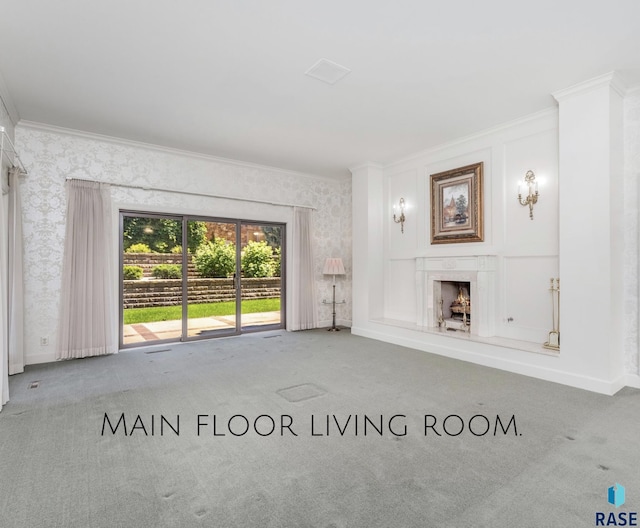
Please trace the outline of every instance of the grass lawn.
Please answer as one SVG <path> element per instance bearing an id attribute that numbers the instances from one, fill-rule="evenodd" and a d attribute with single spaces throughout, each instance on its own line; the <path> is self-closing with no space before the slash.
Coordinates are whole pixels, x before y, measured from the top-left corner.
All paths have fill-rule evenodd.
<path id="1" fill-rule="evenodd" d="M 182 306 L 167 306 L 165 307 L 135 308 L 124 310 L 124 325 L 132 324 L 172 320 L 180 320 L 182 316 Z M 188 306 L 188 315 L 189 319 L 216 316 L 235 315 L 235 302 L 225 302 L 198 304 L 192 304 Z M 280 311 L 280 298 L 269 298 L 267 299 L 255 299 L 242 301 L 241 305 L 243 314 L 277 311 Z"/>

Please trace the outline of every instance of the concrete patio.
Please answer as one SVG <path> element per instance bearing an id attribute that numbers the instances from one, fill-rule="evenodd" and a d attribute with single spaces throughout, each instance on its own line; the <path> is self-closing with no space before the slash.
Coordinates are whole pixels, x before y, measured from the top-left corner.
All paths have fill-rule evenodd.
<path id="1" fill-rule="evenodd" d="M 123 340 L 124 345 L 166 339 L 179 339 L 182 334 L 182 320 L 162 321 L 124 325 Z M 236 325 L 236 315 L 227 315 L 188 319 L 188 336 L 192 337 L 204 335 L 212 336 L 218 333 L 232 332 Z M 242 315 L 242 327 L 248 327 L 280 324 L 280 311 L 264 312 Z"/>

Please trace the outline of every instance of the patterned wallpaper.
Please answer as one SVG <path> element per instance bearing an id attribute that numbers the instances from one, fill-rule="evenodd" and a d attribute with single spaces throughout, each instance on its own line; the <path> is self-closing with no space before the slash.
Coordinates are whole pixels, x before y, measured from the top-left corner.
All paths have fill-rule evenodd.
<path id="1" fill-rule="evenodd" d="M 340 307 L 339 319 L 349 325 L 351 317 L 351 181 L 340 182 L 238 163 L 228 163 L 199 156 L 153 148 L 46 128 L 19 125 L 16 130 L 17 145 L 30 176 L 22 181 L 25 243 L 25 323 L 30 330 L 26 337 L 27 362 L 53 360 L 57 330 L 66 203 L 64 184 L 67 177 L 184 191 L 195 195 L 116 187 L 111 188 L 115 207 L 134 210 L 150 210 L 256 220 L 287 221 L 292 215 L 292 208 L 202 196 L 197 193 L 212 194 L 315 207 L 315 236 L 316 280 L 318 300 L 330 299 L 331 283 L 322 274 L 324 258 L 341 255 L 349 273 L 339 287 L 339 296 L 348 302 Z M 331 319 L 330 307 L 319 303 L 319 320 L 326 323 Z M 49 347 L 40 346 L 40 335 L 49 337 Z"/>
<path id="2" fill-rule="evenodd" d="M 639 235 L 638 226 L 639 219 L 638 208 L 638 195 L 639 191 L 638 182 L 640 178 L 640 89 L 637 89 L 625 98 L 624 105 L 624 207 L 625 220 L 624 251 L 625 317 L 624 326 L 625 368 L 627 372 L 634 374 L 640 374 L 639 348 L 640 346 L 638 326 L 639 322 L 639 286 L 638 275 L 640 270 L 638 264 L 638 239 Z"/>

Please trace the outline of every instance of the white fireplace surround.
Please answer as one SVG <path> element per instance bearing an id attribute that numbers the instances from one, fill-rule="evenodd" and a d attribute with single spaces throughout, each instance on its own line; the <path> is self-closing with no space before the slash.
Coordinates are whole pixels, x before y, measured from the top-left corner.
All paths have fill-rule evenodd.
<path id="1" fill-rule="evenodd" d="M 495 335 L 496 268 L 497 256 L 466 256 L 464 257 L 420 257 L 416 258 L 417 306 L 417 325 L 426 329 L 438 329 L 438 308 L 440 285 L 441 281 L 470 282 L 471 316 L 470 334 L 482 337 L 491 337 Z"/>

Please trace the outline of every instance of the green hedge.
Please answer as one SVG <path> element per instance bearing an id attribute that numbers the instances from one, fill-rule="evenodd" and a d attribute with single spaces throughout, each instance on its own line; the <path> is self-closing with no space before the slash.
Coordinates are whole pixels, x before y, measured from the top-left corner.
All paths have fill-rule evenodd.
<path id="1" fill-rule="evenodd" d="M 142 243 L 135 243 L 137 244 L 133 244 L 126 249 L 124 253 L 152 253 L 152 251 L 150 247 L 146 244 Z"/>
<path id="2" fill-rule="evenodd" d="M 182 279 L 182 266 L 178 264 L 161 264 L 156 266 L 152 270 L 152 274 L 155 278 L 164 279 Z"/>
<path id="3" fill-rule="evenodd" d="M 138 280 L 142 278 L 143 274 L 143 270 L 141 266 L 123 265 L 123 280 Z"/>
<path id="4" fill-rule="evenodd" d="M 222 239 L 217 239 L 213 242 L 208 242 L 200 246 L 195 252 L 193 260 L 196 269 L 202 277 L 227 277 L 235 272 L 235 256 L 236 250 L 235 245 Z"/>
<path id="5" fill-rule="evenodd" d="M 241 260 L 242 268 L 245 277 L 253 278 L 270 277 L 274 276 L 276 271 L 276 266 L 273 257 L 273 248 L 264 241 L 250 241 L 245 247 L 242 253 Z"/>

